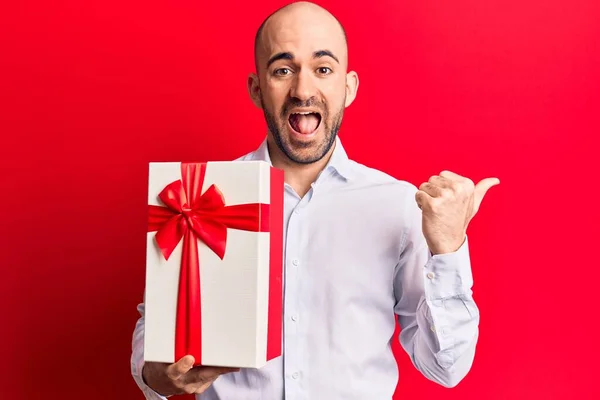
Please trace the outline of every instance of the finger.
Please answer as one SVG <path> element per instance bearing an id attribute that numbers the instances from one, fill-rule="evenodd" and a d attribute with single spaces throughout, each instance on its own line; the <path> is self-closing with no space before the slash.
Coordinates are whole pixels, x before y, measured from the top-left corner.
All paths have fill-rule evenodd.
<path id="1" fill-rule="evenodd" d="M 442 195 L 442 188 L 439 187 L 429 182 L 424 182 L 418 189 L 426 193 L 432 197 L 441 197 Z"/>
<path id="2" fill-rule="evenodd" d="M 204 393 L 213 382 L 209 382 L 205 383 L 200 386 L 195 390 L 194 394 L 200 394 Z"/>
<path id="3" fill-rule="evenodd" d="M 209 378 L 205 381 L 203 383 L 197 384 L 199 383 L 193 384 L 192 384 L 195 388 L 194 392 L 192 393 L 199 394 L 200 394 L 207 390 L 209 386 L 221 375 L 225 373 L 240 371 L 240 368 L 221 368 L 221 371 L 217 374 Z"/>
<path id="4" fill-rule="evenodd" d="M 444 170 L 445 171 L 441 171 L 439 175 L 442 177 L 452 180 L 461 180 L 466 178 L 451 171 L 445 170 Z"/>
<path id="5" fill-rule="evenodd" d="M 415 199 L 419 208 L 422 210 L 425 208 L 428 208 L 428 205 L 432 198 L 430 195 L 425 192 L 421 190 L 418 190 L 415 195 Z"/>
<path id="6" fill-rule="evenodd" d="M 195 394 L 201 394 L 205 392 L 214 382 L 220 375 L 220 374 L 203 383 L 199 385 L 194 385 L 195 390 L 192 392 Z M 235 369 L 230 369 L 234 371 L 229 371 L 227 372 L 239 371 L 239 367 Z"/>
<path id="7" fill-rule="evenodd" d="M 499 184 L 500 182 L 498 178 L 485 178 L 476 184 L 474 192 L 474 208 L 475 212 L 478 210 L 482 200 L 488 190 L 492 187 Z"/>
<path id="8" fill-rule="evenodd" d="M 200 394 L 202 393 L 211 386 L 216 379 L 216 377 L 199 383 L 192 383 L 186 384 L 183 388 L 184 392 L 188 394 Z"/>
<path id="9" fill-rule="evenodd" d="M 215 379 L 219 376 L 226 373 L 232 372 L 239 371 L 239 368 L 217 367 L 210 367 L 203 366 L 199 367 L 192 368 L 184 377 L 185 384 L 202 384 L 211 381 Z"/>
<path id="10" fill-rule="evenodd" d="M 166 373 L 169 378 L 173 380 L 178 380 L 188 372 L 193 366 L 195 359 L 192 355 L 187 355 L 182 357 L 179 361 L 171 365 L 167 368 Z"/>
<path id="11" fill-rule="evenodd" d="M 455 184 L 452 180 L 446 177 L 438 176 L 431 176 L 428 182 L 435 186 L 442 188 L 453 188 Z"/>

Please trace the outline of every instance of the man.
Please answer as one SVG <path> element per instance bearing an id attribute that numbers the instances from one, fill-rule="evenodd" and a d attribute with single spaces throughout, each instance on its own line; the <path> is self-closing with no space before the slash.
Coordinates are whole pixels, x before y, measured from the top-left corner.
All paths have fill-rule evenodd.
<path id="1" fill-rule="evenodd" d="M 347 71 L 348 54 L 344 30 L 336 19 L 324 9 L 311 3 L 301 2 L 284 7 L 268 17 L 257 34 L 255 50 L 257 74 L 250 74 L 247 87 L 254 104 L 263 110 L 268 128 L 267 138 L 259 148 L 241 159 L 266 161 L 285 171 L 285 259 L 283 356 L 272 360 L 262 369 L 238 369 L 193 366 L 193 356 L 185 356 L 175 364 L 143 363 L 143 304 L 139 307 L 141 316 L 134 334 L 132 361 L 132 374 L 148 399 L 160 399 L 162 394 L 197 393 L 199 399 L 208 400 L 391 399 L 397 383 L 398 373 L 391 347 L 397 316 L 401 327 L 400 342 L 415 366 L 424 376 L 444 386 L 453 387 L 466 375 L 472 365 L 478 334 L 479 312 L 471 295 L 472 279 L 466 234 L 467 224 L 477 211 L 485 192 L 499 181 L 495 178 L 485 179 L 476 186 L 468 179 L 447 171 L 432 177 L 419 188 L 349 160 L 337 135 L 345 108 L 353 102 L 359 85 L 357 73 Z"/>

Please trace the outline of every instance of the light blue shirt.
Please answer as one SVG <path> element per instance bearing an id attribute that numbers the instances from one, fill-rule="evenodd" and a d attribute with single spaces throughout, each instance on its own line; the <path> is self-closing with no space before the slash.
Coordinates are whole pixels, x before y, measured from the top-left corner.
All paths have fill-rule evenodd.
<path id="1" fill-rule="evenodd" d="M 195 396 L 200 400 L 391 400 L 398 381 L 398 369 L 391 347 L 397 320 L 401 326 L 400 342 L 415 366 L 425 377 L 446 387 L 454 387 L 471 369 L 478 335 L 479 311 L 472 297 L 472 276 L 467 241 L 454 253 L 431 256 L 421 229 L 421 212 L 415 200 L 416 186 L 350 160 L 338 138 L 330 161 L 302 199 L 289 185 L 285 185 L 284 343 L 283 354 L 260 369 L 247 369 L 220 376 L 204 394 Z M 134 332 L 131 364 L 133 377 L 148 399 L 163 399 L 142 382 L 144 304 L 139 304 L 140 318 Z M 265 140 L 258 149 L 239 160 L 270 160 Z"/>

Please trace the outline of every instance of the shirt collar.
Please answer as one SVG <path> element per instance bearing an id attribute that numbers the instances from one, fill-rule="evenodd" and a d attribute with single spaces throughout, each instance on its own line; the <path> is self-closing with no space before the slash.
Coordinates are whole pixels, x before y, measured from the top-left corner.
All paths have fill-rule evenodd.
<path id="1" fill-rule="evenodd" d="M 336 136 L 335 145 L 334 150 L 330 159 L 323 171 L 333 170 L 336 171 L 339 175 L 347 181 L 352 180 L 355 176 L 352 162 L 349 158 L 341 142 L 340 136 Z M 272 164 L 267 145 L 267 141 L 266 137 L 256 151 L 253 153 L 252 158 L 254 160 L 268 162 L 272 167 Z"/>

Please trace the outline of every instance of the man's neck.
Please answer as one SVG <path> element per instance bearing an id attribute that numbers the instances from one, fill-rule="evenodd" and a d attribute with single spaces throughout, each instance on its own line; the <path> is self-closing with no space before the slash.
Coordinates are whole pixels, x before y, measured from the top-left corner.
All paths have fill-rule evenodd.
<path id="1" fill-rule="evenodd" d="M 335 148 L 335 143 L 331 148 L 327 155 L 317 162 L 309 164 L 301 164 L 295 163 L 287 158 L 275 143 L 269 138 L 267 142 L 269 154 L 273 166 L 284 171 L 285 182 L 291 186 L 301 199 L 310 189 L 311 185 L 317 178 L 320 173 L 326 166 Z"/>

